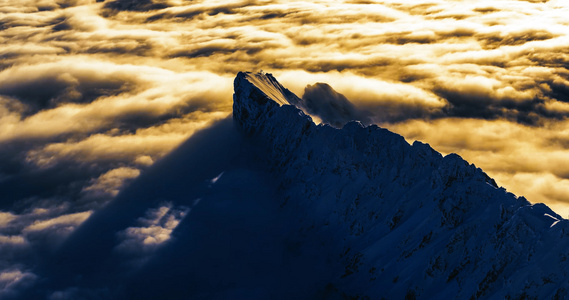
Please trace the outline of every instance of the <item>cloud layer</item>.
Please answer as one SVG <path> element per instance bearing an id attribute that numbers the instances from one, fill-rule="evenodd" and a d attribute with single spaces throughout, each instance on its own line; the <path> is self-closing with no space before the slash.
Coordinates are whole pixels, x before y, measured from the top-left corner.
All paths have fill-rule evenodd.
<path id="1" fill-rule="evenodd" d="M 32 266 L 87 218 L 115 197 L 122 187 L 197 131 L 231 113 L 232 80 L 239 70 L 272 72 L 281 83 L 309 102 L 331 122 L 344 122 L 346 118 L 357 118 L 367 123 L 376 123 L 404 135 L 409 141 L 420 140 L 445 153 L 455 152 L 487 171 L 501 186 L 534 202 L 544 202 L 566 217 L 569 213 L 569 150 L 569 36 L 566 28 L 569 5 L 560 0 L 540 1 L 408 1 L 404 0 L 312 2 L 245 1 L 113 0 L 25 0 L 14 3 L 0 0 L 0 258 L 0 296 L 9 298 L 36 279 Z M 123 239 L 136 243 L 146 240 L 139 234 L 171 230 L 169 226 L 141 223 L 123 232 Z M 327 98 L 343 101 L 342 112 L 326 109 Z M 167 208 L 177 221 L 183 209 L 162 204 L 156 211 Z M 70 290 L 60 294 L 79 295 L 82 291 Z"/>

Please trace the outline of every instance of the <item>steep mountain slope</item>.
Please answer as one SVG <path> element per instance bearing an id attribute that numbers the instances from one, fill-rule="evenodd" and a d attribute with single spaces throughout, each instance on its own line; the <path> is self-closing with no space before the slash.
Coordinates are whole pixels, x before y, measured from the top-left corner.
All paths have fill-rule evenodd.
<path id="1" fill-rule="evenodd" d="M 495 299 L 511 298 L 562 299 L 569 290 L 569 251 L 568 222 L 542 204 L 532 204 L 505 191 L 483 172 L 454 154 L 443 157 L 428 145 L 417 142 L 410 145 L 400 136 L 374 125 L 365 127 L 358 122 L 349 122 L 339 129 L 326 125 L 316 125 L 304 111 L 324 120 L 345 121 L 359 116 L 355 110 L 347 109 L 337 114 L 317 105 L 333 105 L 334 99 L 301 99 L 282 86 L 269 74 L 239 73 L 235 80 L 233 119 L 227 119 L 195 135 L 182 146 L 138 178 L 111 203 L 88 219 L 49 260 L 34 271 L 43 279 L 24 294 L 24 299 L 109 299 Z M 346 98 L 339 98 L 338 107 L 351 107 Z"/>
<path id="2" fill-rule="evenodd" d="M 400 136 L 375 126 L 364 127 L 357 122 L 349 122 L 340 131 L 324 125 L 317 126 L 296 107 L 298 99 L 292 98 L 287 106 L 262 91 L 269 89 L 260 83 L 276 84 L 273 90 L 284 90 L 270 74 L 240 73 L 235 80 L 234 119 L 242 132 L 265 146 L 273 171 L 280 174 L 280 188 L 286 200 L 280 205 L 289 213 L 290 220 L 302 235 L 299 239 L 313 241 L 325 236 L 321 250 L 325 253 L 337 250 L 345 268 L 337 270 L 331 287 L 347 295 L 394 298 L 412 297 L 455 298 L 513 298 L 536 297 L 540 299 L 563 297 L 566 293 L 569 281 L 567 258 L 569 253 L 567 230 L 568 223 L 543 204 L 534 204 L 507 192 L 480 170 L 453 154 L 443 157 L 428 146 L 419 142 L 410 145 Z M 290 98 L 284 93 L 276 98 Z M 328 238 L 329 231 L 334 237 Z"/>

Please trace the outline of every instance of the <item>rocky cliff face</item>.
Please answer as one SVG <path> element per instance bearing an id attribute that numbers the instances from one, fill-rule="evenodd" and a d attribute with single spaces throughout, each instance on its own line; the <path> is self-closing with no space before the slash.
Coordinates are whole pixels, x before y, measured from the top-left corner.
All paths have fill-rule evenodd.
<path id="1" fill-rule="evenodd" d="M 339 129 L 313 123 L 302 100 L 283 87 L 269 74 L 239 73 L 235 80 L 234 109 L 233 118 L 240 132 L 259 146 L 266 155 L 266 163 L 275 176 L 283 199 L 280 206 L 288 225 L 287 240 L 299 256 L 313 256 L 317 262 L 322 264 L 324 291 L 350 297 L 368 297 L 372 299 L 433 298 L 439 299 L 530 298 L 542 299 L 563 298 L 569 289 L 569 249 L 568 222 L 542 204 L 531 204 L 522 197 L 517 197 L 500 187 L 481 170 L 453 153 L 444 157 L 426 144 L 416 142 L 410 145 L 399 135 L 373 125 L 365 127 L 356 120 Z"/>

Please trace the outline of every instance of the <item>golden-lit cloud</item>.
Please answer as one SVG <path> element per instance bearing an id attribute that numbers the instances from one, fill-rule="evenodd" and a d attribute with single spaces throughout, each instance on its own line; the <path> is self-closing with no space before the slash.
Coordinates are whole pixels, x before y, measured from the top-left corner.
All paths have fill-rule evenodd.
<path id="1" fill-rule="evenodd" d="M 128 252 L 138 252 L 142 254 L 146 254 L 153 251 L 159 246 L 170 239 L 171 234 L 188 212 L 188 209 L 183 207 L 175 208 L 171 204 L 167 203 L 158 208 L 149 210 L 144 218 L 139 218 L 138 223 L 139 227 L 130 227 L 118 234 L 122 239 L 121 243 L 116 248 L 117 251 Z"/>
<path id="2" fill-rule="evenodd" d="M 91 211 L 86 211 L 88 212 L 83 212 L 65 215 L 59 216 L 55 218 L 43 221 L 36 221 L 24 229 L 24 231 L 40 231 L 55 227 L 62 227 L 63 230 L 70 232 L 77 226 L 90 216 Z"/>
<path id="3" fill-rule="evenodd" d="M 569 153 L 567 146 L 569 127 L 569 122 L 565 121 L 548 122 L 539 127 L 510 122 L 505 120 L 461 119 L 442 119 L 433 121 L 414 120 L 386 126 L 403 135 L 410 141 L 417 140 L 429 141 L 432 146 L 445 154 L 452 153 L 459 153 L 467 160 L 474 163 L 488 173 L 497 180 L 498 184 L 519 195 L 523 195 L 532 201 L 552 204 L 557 211 L 564 216 L 569 215 L 569 208 L 563 203 L 569 201 L 569 197 L 563 191 L 569 189 L 569 164 L 567 160 Z"/>
<path id="4" fill-rule="evenodd" d="M 233 79 L 238 71 L 264 71 L 273 73 L 282 84 L 302 98 L 307 86 L 324 82 L 354 104 L 348 116 L 379 124 L 404 136 L 409 141 L 422 140 L 445 154 L 455 152 L 483 169 L 501 185 L 533 202 L 544 202 L 565 216 L 569 215 L 569 166 L 567 162 L 569 143 L 569 56 L 568 5 L 564 0 L 536 1 L 499 0 L 465 1 L 388 0 L 360 1 L 273 1 L 89 0 L 0 1 L 0 186 L 5 192 L 0 214 L 0 243 L 12 246 L 0 249 L 7 259 L 0 261 L 0 283 L 10 287 L 35 276 L 23 267 L 5 263 L 17 253 L 28 254 L 50 237 L 57 240 L 114 197 L 123 186 L 193 134 L 232 113 Z M 125 240 L 139 245 L 148 227 L 141 225 Z M 327 93 L 312 90 L 312 97 Z"/>
<path id="5" fill-rule="evenodd" d="M 127 180 L 135 178 L 141 173 L 138 169 L 125 167 L 121 167 L 119 168 L 113 169 L 103 174 L 94 180 L 93 184 L 83 189 L 85 191 L 93 193 L 105 193 L 114 196 L 118 194 L 119 190 Z"/>
<path id="6" fill-rule="evenodd" d="M 402 126 L 418 121 L 452 124 L 461 119 L 487 120 L 530 125 L 526 130 L 547 129 L 545 125 L 564 120 L 569 112 L 567 92 L 569 85 L 565 50 L 569 44 L 564 16 L 568 8 L 564 2 L 496 1 L 459 2 L 443 1 L 348 1 L 331 4 L 325 1 L 280 3 L 252 1 L 233 2 L 203 1 L 188 3 L 181 1 L 24 1 L 16 7 L 4 2 L 0 9 L 2 67 L 0 93 L 0 142 L 14 145 L 25 163 L 54 167 L 58 161 L 114 162 L 93 174 L 92 180 L 115 168 L 147 166 L 197 130 L 231 112 L 232 77 L 240 70 L 264 70 L 273 72 L 284 84 L 301 96 L 306 85 L 324 81 L 348 98 L 374 122 Z M 499 158 L 489 153 L 471 158 L 476 162 Z M 415 137 L 430 142 L 434 134 L 426 132 Z M 535 151 L 552 151 L 542 145 L 529 142 Z M 468 144 L 455 151 L 464 154 L 476 145 Z M 495 162 L 492 166 L 512 166 L 506 162 Z M 557 176 L 561 171 L 545 170 Z M 532 169 L 520 166 L 519 171 Z"/>

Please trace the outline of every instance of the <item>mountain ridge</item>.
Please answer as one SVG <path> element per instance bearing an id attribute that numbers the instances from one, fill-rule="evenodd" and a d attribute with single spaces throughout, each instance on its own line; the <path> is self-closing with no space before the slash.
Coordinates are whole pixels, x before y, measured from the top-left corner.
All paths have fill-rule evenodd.
<path id="1" fill-rule="evenodd" d="M 296 98 L 284 93 L 277 97 L 280 101 L 272 101 L 272 95 L 263 93 L 263 90 L 286 90 L 278 83 L 275 89 L 257 85 L 277 82 L 270 74 L 239 73 L 235 79 L 234 120 L 242 132 L 270 146 L 267 150 L 283 177 L 281 184 L 285 197 L 300 202 L 307 195 L 308 203 L 293 203 L 294 211 L 308 210 L 312 223 L 298 230 L 314 230 L 335 222 L 339 225 L 334 230 L 354 240 L 343 245 L 345 269 L 334 286 L 348 295 L 369 296 L 436 298 L 443 297 L 476 299 L 480 298 L 505 297 L 519 298 L 524 296 L 546 298 L 564 294 L 567 289 L 568 272 L 551 265 L 567 264 L 565 260 L 569 251 L 555 245 L 560 252 L 553 255 L 540 245 L 549 243 L 568 245 L 567 221 L 542 204 L 530 204 L 524 197 L 517 197 L 496 185 L 493 179 L 455 154 L 442 156 L 427 144 L 415 142 L 411 146 L 400 136 L 373 125 L 365 127 L 358 122 L 349 122 L 341 130 L 325 125 L 315 125 Z M 399 251 L 390 251 L 381 247 L 394 244 Z M 520 268 L 531 269 L 517 274 Z M 335 191 L 327 196 L 325 189 Z M 304 166 L 316 166 L 319 170 Z M 352 242 L 361 245 L 354 248 Z M 299 223 L 307 222 L 300 217 Z"/>
<path id="2" fill-rule="evenodd" d="M 402 136 L 375 125 L 365 126 L 357 121 L 344 122 L 358 114 L 337 114 L 329 109 L 351 106 L 328 87 L 317 93 L 319 97 L 330 95 L 328 99 L 301 99 L 284 87 L 269 73 L 240 73 L 235 77 L 234 114 L 195 134 L 177 149 L 157 162 L 121 191 L 113 201 L 93 214 L 33 270 L 40 280 L 25 290 L 19 299 L 326 299 L 563 299 L 569 290 L 569 223 L 543 204 L 532 204 L 500 187 L 481 170 L 454 154 L 443 156 L 422 142 L 407 143 Z M 309 114 L 324 113 L 321 124 L 315 124 Z M 161 220 L 151 221 L 159 210 L 165 213 Z M 325 124 L 324 120 L 338 120 L 335 127 Z"/>

